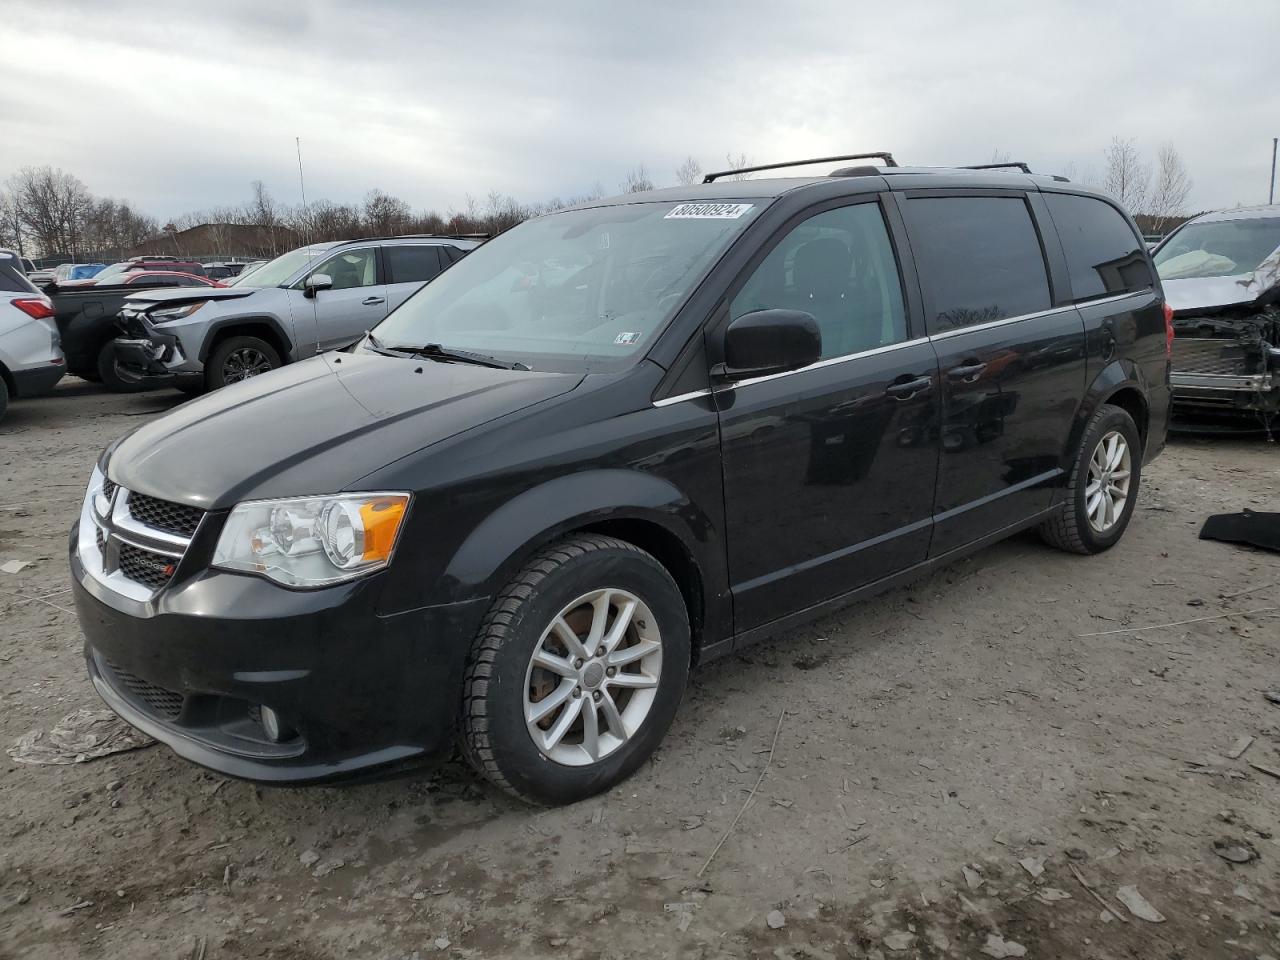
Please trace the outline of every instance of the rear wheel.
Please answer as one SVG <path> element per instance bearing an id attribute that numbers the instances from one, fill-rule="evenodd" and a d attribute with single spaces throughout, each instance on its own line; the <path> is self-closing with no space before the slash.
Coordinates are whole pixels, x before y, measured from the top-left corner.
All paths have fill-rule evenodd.
<path id="1" fill-rule="evenodd" d="M 9 398 L 9 393 L 7 385 L 3 378 L 4 377 L 0 377 L 0 420 L 2 420 L 7 410 Z"/>
<path id="2" fill-rule="evenodd" d="M 121 371 L 117 360 L 113 341 L 107 341 L 100 349 L 97 360 L 97 369 L 98 381 L 111 392 L 127 393 L 138 392 L 148 389 L 150 385 Z"/>
<path id="3" fill-rule="evenodd" d="M 464 753 L 476 769 L 501 788 L 529 802 L 570 803 L 608 789 L 635 771 L 653 752 L 671 724 L 688 678 L 690 633 L 683 597 L 664 566 L 634 545 L 609 537 L 589 535 L 570 538 L 543 551 L 506 586 L 484 620 L 472 648 L 465 679 L 461 730 Z"/>
<path id="4" fill-rule="evenodd" d="M 275 348 L 261 338 L 250 336 L 233 336 L 216 345 L 205 364 L 206 389 L 214 390 L 231 383 L 240 382 L 281 367 L 281 359 Z"/>
<path id="5" fill-rule="evenodd" d="M 1142 458 L 1141 435 L 1128 411 L 1112 405 L 1102 405 L 1085 431 L 1071 476 L 1064 510 L 1041 526 L 1042 537 L 1051 545 L 1070 552 L 1092 554 L 1108 549 L 1121 539 L 1133 513 L 1141 479 Z"/>

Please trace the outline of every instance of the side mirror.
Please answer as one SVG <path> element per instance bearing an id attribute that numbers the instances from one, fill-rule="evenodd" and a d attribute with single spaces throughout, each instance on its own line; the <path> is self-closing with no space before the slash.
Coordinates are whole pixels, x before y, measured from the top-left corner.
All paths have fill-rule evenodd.
<path id="1" fill-rule="evenodd" d="M 816 362 L 821 356 L 821 331 L 814 317 L 807 312 L 782 309 L 768 309 L 747 313 L 732 321 L 725 332 L 724 347 L 725 362 L 712 371 L 722 378 L 737 380 L 794 370 Z"/>
<path id="2" fill-rule="evenodd" d="M 332 277 L 326 274 L 316 273 L 306 278 L 304 285 L 304 296 L 308 298 L 314 298 L 320 290 L 332 289 L 333 284 Z"/>

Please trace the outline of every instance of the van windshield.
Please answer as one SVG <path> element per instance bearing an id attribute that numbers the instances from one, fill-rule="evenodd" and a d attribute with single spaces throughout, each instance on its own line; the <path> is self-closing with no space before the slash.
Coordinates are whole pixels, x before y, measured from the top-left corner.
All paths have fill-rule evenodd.
<path id="1" fill-rule="evenodd" d="M 1161 279 L 1168 280 L 1203 277 L 1221 277 L 1253 273 L 1263 261 L 1280 247 L 1280 218 L 1256 218 L 1191 224 L 1178 231 L 1153 257 Z"/>
<path id="2" fill-rule="evenodd" d="M 387 317 L 374 331 L 376 342 L 387 349 L 419 349 L 427 345 L 494 356 L 538 369 L 576 369 L 627 366 L 643 355 L 682 302 L 725 249 L 759 210 L 759 204 L 648 202 L 566 211 L 528 221 L 489 241 L 431 281 Z"/>

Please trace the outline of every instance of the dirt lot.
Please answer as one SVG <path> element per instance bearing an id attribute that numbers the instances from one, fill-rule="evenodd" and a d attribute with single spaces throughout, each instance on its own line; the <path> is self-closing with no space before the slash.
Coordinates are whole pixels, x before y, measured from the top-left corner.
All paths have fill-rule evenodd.
<path id="1" fill-rule="evenodd" d="M 620 790 L 565 810 L 528 809 L 485 787 L 461 763 L 380 783 L 294 790 L 260 788 L 203 772 L 156 746 L 71 766 L 22 766 L 0 753 L 0 957 L 398 958 L 444 956 L 888 958 L 1013 956 L 1054 957 L 1257 958 L 1280 955 L 1280 781 L 1248 764 L 1280 768 L 1280 711 L 1262 692 L 1280 687 L 1280 563 L 1273 554 L 1195 539 L 1204 515 L 1250 507 L 1280 511 L 1280 449 L 1264 442 L 1177 442 L 1150 468 L 1134 523 L 1119 547 L 1099 558 L 1066 557 L 1022 536 L 931 577 L 700 671 L 661 752 Z M 91 463 L 107 440 L 180 400 L 173 392 L 114 397 L 69 379 L 51 399 L 15 404 L 0 429 L 0 558 L 36 561 L 16 574 L 0 574 L 0 739 L 5 746 L 83 706 L 98 706 L 83 669 L 63 550 Z M 1134 917 L 1115 897 L 1131 884 L 1168 920 L 1157 925 Z M 772 765 L 756 796 L 707 868 L 702 869 L 765 767 L 776 734 Z M 1215 842 L 1242 849 L 1249 862 L 1231 863 L 1215 852 Z M 1257 737 L 1241 759 L 1226 758 L 1238 737 Z M 1128 632 L 1130 628 L 1218 616 L 1205 622 Z M 1107 914 L 1081 880 L 1116 910 Z"/>

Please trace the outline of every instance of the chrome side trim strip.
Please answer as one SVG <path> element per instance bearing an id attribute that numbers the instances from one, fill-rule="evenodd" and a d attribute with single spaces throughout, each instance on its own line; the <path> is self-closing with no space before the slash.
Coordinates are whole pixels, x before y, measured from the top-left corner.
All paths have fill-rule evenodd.
<path id="1" fill-rule="evenodd" d="M 921 337 L 850 354 L 818 361 L 812 364 L 794 370 L 744 379 L 739 381 L 726 382 L 721 389 L 730 389 L 778 379 L 859 359 L 883 354 L 928 342 L 929 337 Z"/>
<path id="2" fill-rule="evenodd" d="M 668 397 L 652 402 L 652 407 L 663 407 L 688 400 L 710 395 L 712 391 L 707 388 Z"/>
<path id="3" fill-rule="evenodd" d="M 975 324 L 944 331 L 932 335 L 928 338 L 933 341 L 944 340 L 974 332 L 978 332 L 1003 326 L 1076 310 L 1075 306 L 1071 305 L 1000 319 L 979 324 Z"/>

